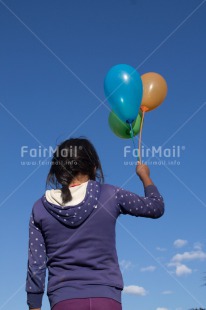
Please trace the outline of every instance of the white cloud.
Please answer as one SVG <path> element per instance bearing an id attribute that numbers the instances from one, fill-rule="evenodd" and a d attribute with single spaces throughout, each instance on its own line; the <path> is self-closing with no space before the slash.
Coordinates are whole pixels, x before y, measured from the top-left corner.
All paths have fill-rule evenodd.
<path id="1" fill-rule="evenodd" d="M 169 290 L 166 290 L 161 293 L 164 295 L 174 294 L 173 293 L 173 291 Z"/>
<path id="2" fill-rule="evenodd" d="M 176 270 L 175 272 L 177 276 L 181 276 L 189 274 L 193 273 L 192 272 L 192 270 L 190 268 L 183 264 L 180 264 L 176 266 Z"/>
<path id="3" fill-rule="evenodd" d="M 173 256 L 172 261 L 175 262 L 189 261 L 194 260 L 205 260 L 206 258 L 206 253 L 201 250 L 197 250 L 195 251 L 185 252 L 182 254 L 175 254 L 177 255 Z"/>
<path id="4" fill-rule="evenodd" d="M 148 272 L 146 271 L 151 272 L 152 272 L 156 270 L 157 267 L 153 266 L 147 266 L 149 267 L 144 267 L 139 270 L 142 272 Z"/>
<path id="5" fill-rule="evenodd" d="M 134 285 L 129 285 L 131 286 L 125 286 L 123 292 L 129 294 L 137 295 L 139 296 L 143 296 L 147 295 L 147 291 L 142 287 Z"/>
<path id="6" fill-rule="evenodd" d="M 157 250 L 161 252 L 164 252 L 168 250 L 166 248 L 156 247 L 156 251 Z"/>
<path id="7" fill-rule="evenodd" d="M 171 263 L 167 264 L 168 267 L 175 267 L 175 274 L 178 276 L 182 276 L 187 275 L 192 273 L 192 269 L 191 269 L 184 264 L 181 263 L 177 261 L 173 262 L 169 262 Z"/>
<path id="8" fill-rule="evenodd" d="M 132 262 L 131 261 L 123 260 L 119 263 L 122 270 L 127 270 L 132 268 L 133 266 Z"/>
<path id="9" fill-rule="evenodd" d="M 156 310 L 168 310 L 168 308 L 163 307 L 160 307 L 156 308 Z"/>
<path id="10" fill-rule="evenodd" d="M 174 265 L 175 267 L 179 264 L 181 263 L 175 262 L 170 262 L 166 265 L 169 267 L 173 267 Z"/>
<path id="11" fill-rule="evenodd" d="M 199 242 L 195 242 L 194 245 L 194 249 L 197 250 L 202 250 L 203 246 L 203 244 Z"/>
<path id="12" fill-rule="evenodd" d="M 176 248 L 180 248 L 186 245 L 188 242 L 187 240 L 180 239 L 176 239 L 178 240 L 175 240 L 173 244 Z"/>
<path id="13" fill-rule="evenodd" d="M 194 270 L 191 269 L 183 263 L 184 261 L 205 260 L 206 260 L 206 253 L 201 250 L 201 246 L 199 243 L 195 243 L 197 249 L 198 248 L 197 250 L 192 251 L 174 255 L 171 260 L 170 263 L 167 264 L 169 268 L 170 267 L 175 267 L 175 274 L 178 276 L 182 276 L 191 274 Z"/>

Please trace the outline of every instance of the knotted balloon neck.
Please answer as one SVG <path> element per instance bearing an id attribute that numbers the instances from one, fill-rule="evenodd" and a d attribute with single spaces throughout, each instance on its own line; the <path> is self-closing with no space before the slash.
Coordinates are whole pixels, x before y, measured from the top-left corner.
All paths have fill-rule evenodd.
<path id="1" fill-rule="evenodd" d="M 134 131 L 132 125 L 132 123 L 129 123 L 130 127 L 130 136 L 132 139 L 133 145 L 134 150 L 135 148 L 134 135 Z"/>
<path id="2" fill-rule="evenodd" d="M 145 106 L 141 106 L 140 109 L 143 111 L 141 112 L 145 112 L 149 111 L 149 108 Z"/>

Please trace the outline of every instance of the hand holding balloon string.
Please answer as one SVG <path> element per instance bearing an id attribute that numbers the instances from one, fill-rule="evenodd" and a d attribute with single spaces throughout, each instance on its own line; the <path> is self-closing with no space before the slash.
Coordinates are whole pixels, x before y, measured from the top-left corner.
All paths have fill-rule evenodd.
<path id="1" fill-rule="evenodd" d="M 145 188 L 146 187 L 150 185 L 153 185 L 154 184 L 151 178 L 150 177 L 150 171 L 149 167 L 145 164 L 141 164 L 138 160 L 136 168 L 136 172 L 142 182 Z"/>

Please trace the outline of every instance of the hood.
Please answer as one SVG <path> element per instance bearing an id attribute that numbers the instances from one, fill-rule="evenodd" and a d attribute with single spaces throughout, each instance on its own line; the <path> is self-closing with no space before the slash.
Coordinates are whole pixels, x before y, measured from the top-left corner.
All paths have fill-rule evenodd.
<path id="1" fill-rule="evenodd" d="M 100 183 L 96 181 L 90 180 L 88 182 L 85 196 L 82 202 L 74 206 L 62 206 L 48 202 L 45 195 L 41 198 L 43 205 L 49 213 L 65 226 L 70 227 L 76 227 L 82 224 L 91 214 L 97 207 L 97 204 L 99 199 L 101 187 Z"/>
<path id="2" fill-rule="evenodd" d="M 45 194 L 46 198 L 47 201 L 52 204 L 67 207 L 65 206 L 69 206 L 71 207 L 76 205 L 82 202 L 82 201 L 85 197 L 88 183 L 88 181 L 87 181 L 77 186 L 71 187 L 70 186 L 70 191 L 72 196 L 72 200 L 64 204 L 62 200 L 62 195 L 61 189 L 56 189 L 46 190 Z"/>

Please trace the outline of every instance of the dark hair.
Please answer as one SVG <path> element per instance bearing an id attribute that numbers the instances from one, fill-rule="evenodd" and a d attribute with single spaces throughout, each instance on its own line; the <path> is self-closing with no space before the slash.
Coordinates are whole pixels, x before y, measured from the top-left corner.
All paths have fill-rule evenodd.
<path id="1" fill-rule="evenodd" d="M 47 185 L 55 185 L 57 189 L 61 184 L 61 192 L 62 200 L 64 204 L 72 200 L 71 193 L 68 186 L 75 177 L 80 174 L 88 175 L 89 179 L 94 180 L 98 179 L 102 184 L 104 181 L 104 177 L 99 157 L 93 145 L 88 139 L 84 138 L 72 138 L 65 141 L 58 145 L 53 155 L 51 166 L 49 173 L 47 177 Z"/>

